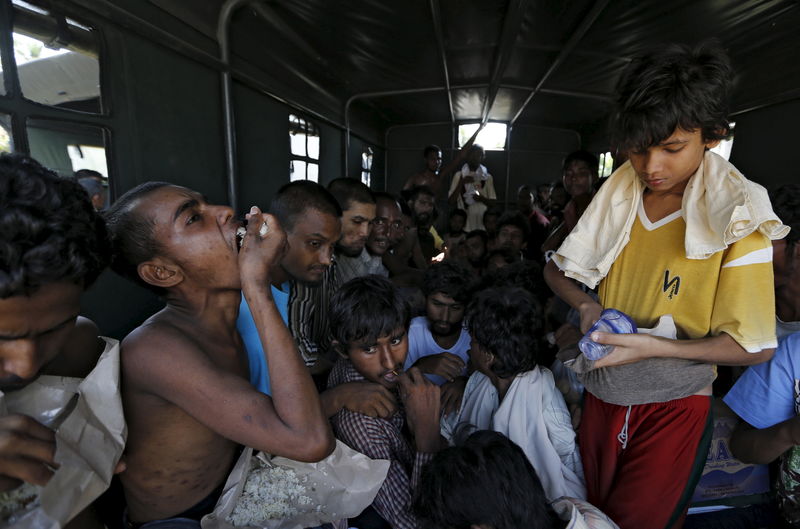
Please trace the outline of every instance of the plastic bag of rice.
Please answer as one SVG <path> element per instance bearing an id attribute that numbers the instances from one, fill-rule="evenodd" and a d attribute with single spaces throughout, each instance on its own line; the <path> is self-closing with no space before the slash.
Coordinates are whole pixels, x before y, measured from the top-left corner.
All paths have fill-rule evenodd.
<path id="1" fill-rule="evenodd" d="M 306 488 L 293 470 L 269 464 L 254 456 L 251 460 L 251 468 L 249 472 L 241 495 L 232 512 L 226 519 L 238 528 L 257 524 L 265 520 L 284 519 L 296 516 L 299 512 L 298 505 L 311 505 L 311 498 L 306 495 Z"/>
<path id="2" fill-rule="evenodd" d="M 357 515 L 373 501 L 385 478 L 390 464 L 388 460 L 373 460 L 337 441 L 336 447 L 332 454 L 320 461 L 312 463 L 295 461 L 282 457 L 276 457 L 260 452 L 254 455 L 252 448 L 245 448 L 230 473 L 213 513 L 204 516 L 201 522 L 202 529 L 301 529 L 329 523 L 337 524 Z"/>
<path id="3" fill-rule="evenodd" d="M 11 523 L 28 510 L 39 506 L 39 495 L 42 487 L 26 483 L 24 483 L 16 488 L 6 492 L 0 493 L 0 520 Z"/>

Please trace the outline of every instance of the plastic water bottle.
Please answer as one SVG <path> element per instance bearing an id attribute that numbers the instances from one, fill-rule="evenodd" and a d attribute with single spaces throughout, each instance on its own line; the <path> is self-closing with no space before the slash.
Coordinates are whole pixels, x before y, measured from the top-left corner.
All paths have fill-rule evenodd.
<path id="1" fill-rule="evenodd" d="M 614 346 L 595 342 L 590 338 L 591 334 L 596 331 L 611 333 L 637 333 L 637 327 L 634 321 L 626 314 L 615 309 L 606 309 L 602 311 L 600 318 L 579 341 L 578 346 L 581 352 L 590 360 L 596 361 L 607 355 L 613 350 Z"/>

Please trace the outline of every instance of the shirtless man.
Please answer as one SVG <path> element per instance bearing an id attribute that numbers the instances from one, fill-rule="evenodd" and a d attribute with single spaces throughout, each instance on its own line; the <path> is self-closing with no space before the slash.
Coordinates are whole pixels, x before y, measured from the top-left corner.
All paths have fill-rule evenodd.
<path id="1" fill-rule="evenodd" d="M 99 338 L 96 324 L 79 316 L 81 295 L 94 281 L 109 261 L 110 253 L 105 225 L 96 213 L 84 191 L 77 182 L 60 177 L 27 156 L 4 154 L 0 156 L 0 303 L 0 391 L 7 393 L 23 389 L 43 374 L 83 378 L 93 369 L 106 344 Z M 52 478 L 56 448 L 55 433 L 27 415 L 10 414 L 0 417 L 0 492 L 11 491 L 23 482 L 43 486 Z M 85 511 L 69 526 L 86 528 L 92 525 L 92 513 Z"/>
<path id="2" fill-rule="evenodd" d="M 410 190 L 419 186 L 427 186 L 432 190 L 437 198 L 442 196 L 443 181 L 458 168 L 462 165 L 470 148 L 474 142 L 481 129 L 480 126 L 473 135 L 462 147 L 456 155 L 454 159 L 442 169 L 442 150 L 436 145 L 430 145 L 426 146 L 423 152 L 423 157 L 425 161 L 425 170 L 408 178 L 403 187 L 403 190 Z"/>
<path id="3" fill-rule="evenodd" d="M 274 303 L 270 288 L 272 268 L 280 261 L 286 236 L 274 217 L 252 207 L 240 252 L 237 230 L 240 226 L 229 207 L 209 204 L 198 192 L 168 184 L 149 182 L 129 191 L 113 205 L 107 218 L 117 252 L 111 266 L 119 272 L 163 294 L 167 306 L 126 337 L 122 345 L 123 398 L 129 430 L 126 458 L 128 469 L 121 477 L 128 505 L 126 520 L 129 527 L 147 527 L 150 521 L 180 518 L 189 523 L 212 511 L 241 445 L 302 461 L 319 461 L 333 450 L 333 438 L 311 378 Z M 235 326 L 242 292 L 247 300 L 261 336 L 265 354 L 272 373 L 272 397 L 259 392 L 249 383 L 247 357 Z M 263 236 L 258 232 L 265 222 L 269 230 Z"/>

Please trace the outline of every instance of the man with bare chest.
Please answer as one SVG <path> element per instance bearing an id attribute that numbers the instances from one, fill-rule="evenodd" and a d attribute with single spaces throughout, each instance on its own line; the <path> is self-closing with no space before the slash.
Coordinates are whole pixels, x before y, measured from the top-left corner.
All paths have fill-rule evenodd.
<path id="1" fill-rule="evenodd" d="M 277 309 L 269 288 L 271 271 L 281 259 L 286 236 L 274 218 L 252 208 L 244 237 L 230 207 L 211 205 L 197 192 L 170 184 L 150 182 L 129 191 L 116 202 L 107 216 L 115 247 L 113 269 L 165 297 L 166 307 L 131 333 L 122 343 L 123 400 L 130 433 L 125 457 L 129 468 L 121 477 L 128 506 L 125 519 L 128 527 L 163 527 L 165 518 L 187 527 L 200 527 L 199 518 L 212 511 L 241 445 L 299 460 L 318 461 L 333 449 L 333 439 L 310 376 Z M 249 382 L 247 357 L 235 326 L 242 294 L 248 301 L 260 335 L 271 337 L 263 342 L 264 353 L 273 376 L 271 397 L 256 390 Z"/>

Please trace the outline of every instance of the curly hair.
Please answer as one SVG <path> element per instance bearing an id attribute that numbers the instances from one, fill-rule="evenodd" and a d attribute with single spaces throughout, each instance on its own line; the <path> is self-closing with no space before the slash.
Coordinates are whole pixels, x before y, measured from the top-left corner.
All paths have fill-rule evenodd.
<path id="1" fill-rule="evenodd" d="M 722 140 L 730 136 L 729 116 L 729 97 L 732 87 L 733 71 L 727 54 L 717 41 L 708 40 L 693 48 L 684 45 L 672 44 L 635 59 L 624 72 L 618 87 L 618 101 L 610 120 L 612 142 L 620 150 L 642 151 L 668 138 L 678 128 L 688 131 L 700 130 L 704 141 Z"/>
<path id="2" fill-rule="evenodd" d="M 407 329 L 410 321 L 410 311 L 407 303 L 400 293 L 387 278 L 376 275 L 368 275 L 353 279 L 342 285 L 332 298 L 330 304 L 329 319 L 332 337 L 346 349 L 348 345 L 362 341 L 373 342 L 400 327 Z"/>
<path id="3" fill-rule="evenodd" d="M 518 287 L 487 288 L 474 296 L 468 308 L 465 319 L 470 335 L 475 342 L 494 356 L 495 360 L 490 369 L 499 377 L 507 378 L 532 369 L 536 366 L 540 347 L 539 342 L 544 324 L 542 307 L 530 293 Z"/>
<path id="4" fill-rule="evenodd" d="M 89 288 L 109 262 L 111 250 L 109 236 L 103 219 L 96 213 L 86 192 L 74 179 L 62 178 L 30 157 L 19 154 L 0 154 L 0 299 L 23 295 L 29 296 L 45 285 L 56 282 L 65 281 Z"/>
<path id="5" fill-rule="evenodd" d="M 794 246 L 800 239 L 800 184 L 786 184 L 770 190 L 770 197 L 774 211 L 785 225 L 789 226 L 791 229 L 785 239 L 787 244 L 787 252 L 791 252 Z"/>
<path id="6" fill-rule="evenodd" d="M 438 452 L 422 472 L 412 508 L 424 529 L 467 529 L 478 526 L 486 526 L 498 529 L 550 529 L 564 526 L 550 507 L 540 480 L 527 457 L 520 447 L 499 432 L 480 430 L 471 434 L 464 443 Z"/>
<path id="7" fill-rule="evenodd" d="M 422 289 L 423 293 L 426 297 L 438 293 L 442 293 L 456 301 L 462 303 L 468 303 L 471 295 L 473 283 L 472 274 L 471 270 L 460 262 L 452 260 L 446 260 L 441 262 L 432 264 L 424 273 Z"/>

